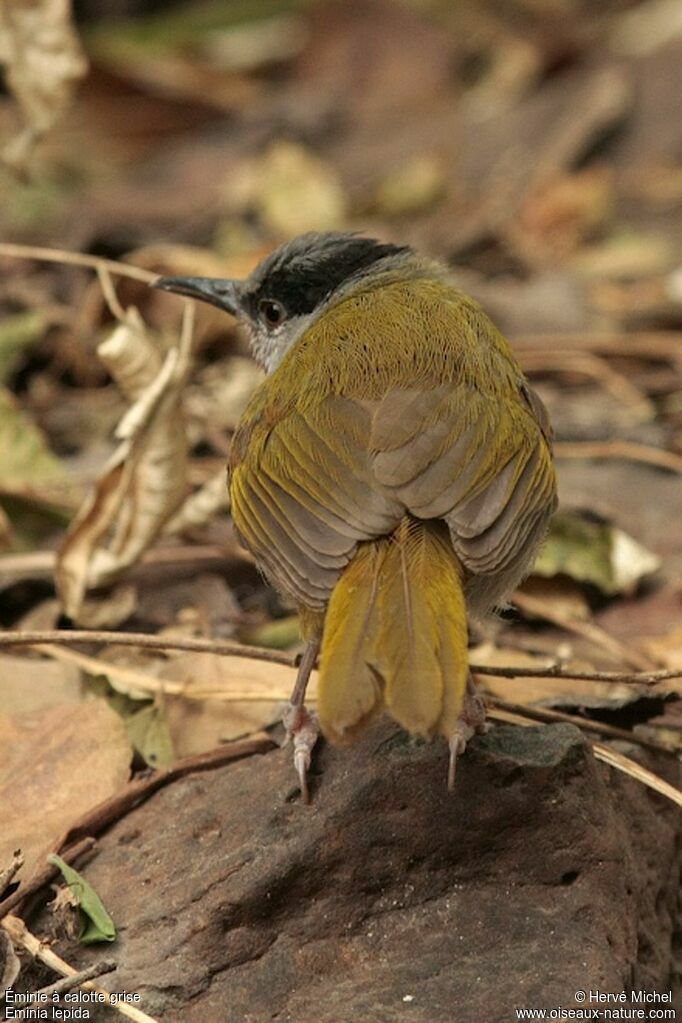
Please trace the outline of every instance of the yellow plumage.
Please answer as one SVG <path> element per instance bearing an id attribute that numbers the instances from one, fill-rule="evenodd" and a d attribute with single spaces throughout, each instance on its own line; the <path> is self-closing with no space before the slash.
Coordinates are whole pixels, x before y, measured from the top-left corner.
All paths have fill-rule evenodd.
<path id="1" fill-rule="evenodd" d="M 335 742 L 347 742 L 382 707 L 411 734 L 446 736 L 450 747 L 449 785 L 453 784 L 456 759 L 484 718 L 467 666 L 467 614 L 480 615 L 503 602 L 529 569 L 557 500 L 548 420 L 542 403 L 525 382 L 509 344 L 475 302 L 457 290 L 444 267 L 421 259 L 410 249 L 347 234 L 309 233 L 277 249 L 243 282 L 190 278 L 165 278 L 158 285 L 226 308 L 247 324 L 252 350 L 269 373 L 247 407 L 234 436 L 228 465 L 233 520 L 239 535 L 271 582 L 298 606 L 306 645 L 284 722 L 294 744 L 294 759 L 303 794 L 307 799 L 306 773 L 318 730 L 304 703 L 307 680 L 320 651 L 319 718 L 324 733 Z"/>
<path id="2" fill-rule="evenodd" d="M 462 709 L 467 675 L 467 637 L 466 612 L 461 580 L 461 571 L 444 529 L 435 523 L 426 523 L 405 517 L 391 538 L 362 544 L 333 591 L 324 625 L 318 692 L 318 712 L 324 733 L 339 744 L 350 740 L 356 731 L 383 707 L 409 732 L 427 737 L 438 732 L 449 738 Z"/>
<path id="3" fill-rule="evenodd" d="M 477 305 L 442 279 L 377 279 L 331 308 L 296 343 L 254 396 L 234 439 L 230 486 L 234 521 L 245 542 L 274 583 L 296 601 L 306 618 L 307 639 L 323 629 L 318 708 L 322 730 L 333 742 L 346 743 L 383 707 L 413 734 L 453 736 L 462 712 L 467 682 L 467 609 L 480 613 L 502 600 L 523 576 L 542 537 L 555 501 L 554 473 L 541 403 L 528 389 L 506 341 Z"/>

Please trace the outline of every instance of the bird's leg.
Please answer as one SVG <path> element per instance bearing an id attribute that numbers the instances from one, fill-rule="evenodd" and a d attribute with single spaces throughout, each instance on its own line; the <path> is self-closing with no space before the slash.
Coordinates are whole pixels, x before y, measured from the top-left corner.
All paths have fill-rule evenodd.
<path id="1" fill-rule="evenodd" d="M 461 714 L 449 741 L 450 755 L 448 773 L 448 789 L 452 791 L 455 783 L 457 760 L 460 755 L 464 753 L 468 741 L 474 734 L 484 732 L 486 728 L 485 721 L 485 706 L 482 699 L 478 694 L 470 671 L 467 678 L 466 690 Z"/>
<path id="2" fill-rule="evenodd" d="M 320 647 L 319 635 L 308 642 L 300 662 L 295 683 L 289 703 L 281 717 L 287 733 L 287 740 L 292 739 L 294 750 L 294 765 L 299 779 L 302 797 L 305 803 L 309 803 L 309 794 L 307 780 L 307 773 L 311 760 L 311 753 L 319 735 L 319 727 L 317 716 L 307 710 L 304 703 L 306 690 L 311 672 L 315 664 Z"/>

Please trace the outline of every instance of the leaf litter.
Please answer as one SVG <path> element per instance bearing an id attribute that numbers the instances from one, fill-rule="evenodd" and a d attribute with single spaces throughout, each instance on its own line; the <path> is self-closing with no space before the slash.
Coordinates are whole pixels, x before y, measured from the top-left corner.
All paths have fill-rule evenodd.
<path id="1" fill-rule="evenodd" d="M 437 22 L 382 1 L 373 6 L 313 4 L 312 13 L 292 14 L 279 54 L 265 28 L 250 35 L 248 60 L 236 62 L 231 25 L 209 26 L 190 12 L 178 37 L 152 17 L 141 37 L 130 22 L 91 32 L 96 73 L 74 100 L 71 86 L 85 66 L 70 25 L 61 20 L 52 102 L 42 111 L 35 52 L 25 48 L 26 81 L 8 72 L 9 100 L 24 110 L 18 136 L 4 135 L 12 160 L 37 168 L 24 229 L 10 215 L 30 193 L 3 182 L 2 232 L 25 243 L 106 252 L 115 259 L 86 287 L 78 257 L 57 253 L 39 288 L 45 306 L 0 293 L 0 436 L 0 540 L 12 558 L 23 552 L 56 560 L 60 608 L 74 623 L 202 638 L 228 637 L 295 653 L 300 645 L 290 613 L 234 544 L 224 483 L 225 451 L 245 402 L 260 378 L 231 322 L 209 307 L 198 308 L 195 331 L 177 329 L 178 303 L 144 287 L 156 272 L 243 276 L 281 238 L 305 229 L 341 226 L 411 243 L 450 261 L 463 286 L 481 299 L 510 337 L 555 420 L 562 507 L 510 626 L 505 616 L 475 638 L 472 659 L 489 668 L 518 668 L 518 677 L 479 675 L 490 696 L 519 705 L 611 720 L 680 750 L 679 684 L 662 681 L 656 700 L 644 685 L 553 677 L 549 664 L 585 672 L 679 667 L 682 546 L 675 500 L 682 449 L 680 307 L 674 264 L 679 142 L 660 102 L 648 108 L 659 67 L 669 90 L 678 77 L 659 23 L 653 28 L 655 63 L 634 52 L 632 14 L 616 8 L 595 29 L 588 11 L 575 12 L 571 41 L 557 40 L 557 25 L 533 4 L 537 32 L 524 38 L 503 10 L 481 12 L 477 4 L 446 11 Z M 42 779 L 41 800 L 74 783 L 69 772 L 91 777 L 92 735 L 102 730 L 109 791 L 128 779 L 132 743 L 147 764 L 159 766 L 274 724 L 292 682 L 293 666 L 207 653 L 134 652 L 103 643 L 80 652 L 56 646 L 0 659 L 10 706 L 1 728 L 28 773 Z M 216 571 L 234 603 L 214 613 L 214 583 L 201 582 L 180 606 L 170 596 L 190 562 L 186 553 L 214 546 L 225 556 Z M 0 619 L 5 627 L 26 623 L 44 598 L 45 574 L 29 569 L 0 587 Z M 11 819 L 32 859 L 73 820 L 86 797 L 77 790 L 41 827 L 24 816 Z M 100 391 L 122 409 L 114 436 L 87 428 L 84 407 Z M 38 281 L 33 263 L 10 260 L 11 245 L 0 256 L 29 297 Z M 101 68 L 136 90 L 136 109 L 117 101 Z M 54 171 L 60 163 L 82 177 L 76 202 Z M 65 774 L 50 766 L 56 731 L 70 738 L 70 756 L 55 746 Z M 81 309 L 79 327 L 44 314 L 55 307 Z M 14 776 L 4 800 L 24 795 L 28 779 Z M 58 431 L 48 405 L 69 415 L 69 430 Z M 34 163 L 34 142 L 45 132 L 43 166 Z M 149 556 L 168 556 L 167 568 L 151 571 Z M 34 6 L 55 17 L 66 9 L 58 3 Z M 216 139 L 215 118 L 235 118 Z M 38 208 L 52 211 L 41 225 Z"/>

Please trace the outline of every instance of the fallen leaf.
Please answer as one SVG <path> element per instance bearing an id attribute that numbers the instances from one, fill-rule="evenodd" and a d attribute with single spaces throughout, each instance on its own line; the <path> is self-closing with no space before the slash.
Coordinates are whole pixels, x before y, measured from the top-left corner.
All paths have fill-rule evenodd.
<path id="1" fill-rule="evenodd" d="M 17 549 L 34 545 L 41 538 L 63 524 L 64 508 L 72 504 L 80 489 L 61 462 L 52 452 L 43 433 L 21 408 L 18 402 L 8 390 L 0 386 L 0 545 Z"/>
<path id="2" fill-rule="evenodd" d="M 590 514 L 577 511 L 560 511 L 553 518 L 547 538 L 533 568 L 533 574 L 548 577 L 564 574 L 578 581 L 591 583 L 608 595 L 632 593 L 642 579 L 658 570 L 661 563 L 659 558 L 622 530 Z"/>
<path id="3" fill-rule="evenodd" d="M 182 404 L 182 394 L 190 364 L 187 341 L 169 351 L 164 360 L 159 346 L 149 334 L 136 310 L 128 309 L 126 322 L 119 324 L 109 338 L 99 346 L 98 352 L 122 390 L 132 402 L 116 430 L 120 444 L 107 464 L 95 487 L 75 516 L 58 553 L 56 581 L 66 614 L 77 621 L 87 589 L 110 584 L 135 562 L 156 538 L 182 501 L 186 487 L 187 444 Z"/>
<path id="4" fill-rule="evenodd" d="M 19 313 L 4 318 L 0 325 L 0 383 L 4 382 L 17 364 L 22 352 L 42 335 L 44 329 L 45 319 L 42 313 L 30 310 Z"/>
<path id="5" fill-rule="evenodd" d="M 214 430 L 234 430 L 255 390 L 264 379 L 264 372 L 253 359 L 242 356 L 233 356 L 211 365 L 198 375 L 196 386 L 189 390 L 187 401 L 188 413 L 209 423 Z"/>
<path id="6" fill-rule="evenodd" d="M 126 717 L 125 722 L 131 742 L 136 750 L 147 764 L 152 767 L 165 767 L 172 763 L 174 758 L 172 741 L 163 706 L 149 705 Z"/>
<path id="7" fill-rule="evenodd" d="M 525 199 L 519 214 L 518 226 L 532 244 L 540 246 L 541 250 L 559 257 L 575 251 L 583 240 L 592 236 L 611 214 L 614 194 L 613 177 L 611 169 L 605 166 L 593 166 L 573 173 L 564 174 L 538 185 Z"/>
<path id="8" fill-rule="evenodd" d="M 33 714 L 54 707 L 75 706 L 82 702 L 83 696 L 80 671 L 75 665 L 28 657 L 4 655 L 0 655 L 0 685 L 2 693 L 2 710 L 5 715 Z"/>
<path id="9" fill-rule="evenodd" d="M 0 840 L 0 862 L 6 862 L 16 848 L 21 848 L 25 858 L 24 878 L 30 876 L 68 827 L 84 813 L 120 790 L 129 779 L 132 752 L 123 721 L 102 700 L 92 699 L 76 707 L 70 706 L 50 708 L 33 715 L 9 716 L 0 714 L 0 747 L 4 752 L 0 768 L 0 818 L 3 824 Z"/>
<path id="10" fill-rule="evenodd" d="M 682 669 L 682 625 L 667 634 L 668 635 L 652 638 L 643 638 L 640 642 L 643 649 L 665 668 L 673 670 Z"/>
<path id="11" fill-rule="evenodd" d="M 282 701 L 288 699 L 294 682 L 295 672 L 289 667 L 246 658 L 217 656 L 212 654 L 192 654 L 180 656 L 169 661 L 164 670 L 164 677 L 185 683 L 184 692 L 192 696 L 169 696 L 165 698 L 165 711 L 176 756 L 181 757 L 195 754 L 213 748 L 221 742 L 239 737 L 272 724 L 279 719 Z M 309 695 L 314 698 L 316 684 L 314 672 Z"/>
<path id="12" fill-rule="evenodd" d="M 68 482 L 68 473 L 60 461 L 50 450 L 44 435 L 21 408 L 20 404 L 7 389 L 0 387 L 0 493 L 30 495 L 32 491 L 49 490 L 56 492 L 58 485 Z"/>
<path id="13" fill-rule="evenodd" d="M 299 145 L 288 141 L 277 141 L 261 157 L 244 164 L 238 178 L 230 176 L 230 205 L 254 210 L 274 236 L 285 238 L 312 230 L 327 230 L 342 227 L 346 216 L 346 198 L 335 171 L 310 151 Z"/>
<path id="14" fill-rule="evenodd" d="M 96 630 L 107 630 L 117 628 L 129 619 L 136 611 L 138 600 L 136 587 L 122 582 L 102 594 L 91 594 L 85 597 L 79 611 L 78 621 L 81 627 Z"/>
<path id="15" fill-rule="evenodd" d="M 596 681 L 546 677 L 525 678 L 521 676 L 511 679 L 500 676 L 478 675 L 475 680 L 483 691 L 515 703 L 551 707 L 568 707 L 621 708 L 641 698 L 642 693 L 639 687 L 623 683 L 607 685 Z M 524 651 L 498 648 L 488 642 L 470 650 L 471 662 L 492 667 L 498 666 L 540 668 L 544 660 Z M 567 665 L 578 670 L 589 670 L 590 665 L 575 663 Z"/>
<path id="16" fill-rule="evenodd" d="M 0 61 L 5 67 L 5 81 L 19 108 L 23 124 L 18 134 L 5 146 L 2 157 L 8 165 L 23 171 L 37 141 L 48 132 L 70 104 L 76 83 L 87 72 L 87 60 L 72 22 L 70 0 L 4 0 L 0 7 Z"/>
<path id="17" fill-rule="evenodd" d="M 280 618 L 253 626 L 246 626 L 239 630 L 239 637 L 242 642 L 250 645 L 283 650 L 289 649 L 301 642 L 300 620 L 298 615 L 291 615 L 284 618 Z"/>
<path id="18" fill-rule="evenodd" d="M 682 751 L 682 700 L 670 700 L 665 703 L 662 714 L 650 718 L 644 723 L 634 725 L 635 734 L 645 739 L 651 739 L 661 743 L 671 750 L 679 755 Z"/>
<path id="19" fill-rule="evenodd" d="M 420 212 L 434 204 L 443 194 L 446 182 L 444 166 L 440 158 L 434 154 L 423 153 L 416 156 L 405 165 L 392 170 L 378 186 L 376 196 L 377 209 L 380 214 L 390 217 Z"/>
<path id="20" fill-rule="evenodd" d="M 537 575 L 533 575 L 526 579 L 521 587 L 522 592 L 539 599 L 551 605 L 553 609 L 563 616 L 585 621 L 590 618 L 590 607 L 581 587 L 577 582 L 565 575 L 559 575 L 546 578 Z"/>
<path id="21" fill-rule="evenodd" d="M 191 494 L 183 503 L 178 510 L 166 524 L 163 531 L 167 535 L 175 535 L 189 529 L 196 528 L 209 522 L 218 512 L 229 508 L 229 497 L 225 470 L 221 469 L 204 484 Z"/>
<path id="22" fill-rule="evenodd" d="M 75 897 L 83 917 L 83 928 L 79 937 L 81 943 L 86 944 L 106 941 L 110 942 L 116 940 L 116 930 L 113 921 L 93 887 L 74 869 L 55 853 L 47 857 L 48 863 L 57 867 L 62 874 L 71 892 Z"/>

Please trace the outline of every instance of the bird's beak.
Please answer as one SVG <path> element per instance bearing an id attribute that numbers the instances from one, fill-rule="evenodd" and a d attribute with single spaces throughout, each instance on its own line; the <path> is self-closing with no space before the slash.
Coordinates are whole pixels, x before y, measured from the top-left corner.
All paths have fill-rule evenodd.
<path id="1" fill-rule="evenodd" d="M 239 308 L 239 299 L 242 282 L 233 280 L 196 277 L 179 277 L 159 277 L 153 282 L 152 286 L 161 290 L 172 292 L 212 304 L 233 315 L 237 315 Z"/>

